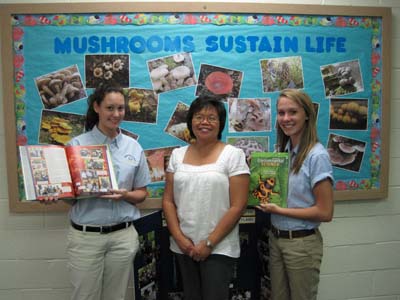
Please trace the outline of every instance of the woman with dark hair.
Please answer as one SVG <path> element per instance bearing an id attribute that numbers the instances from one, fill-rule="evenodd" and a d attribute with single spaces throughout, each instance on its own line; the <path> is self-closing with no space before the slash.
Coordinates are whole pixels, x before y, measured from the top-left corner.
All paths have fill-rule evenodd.
<path id="1" fill-rule="evenodd" d="M 225 126 L 226 116 L 225 106 L 222 101 L 205 97 L 199 97 L 192 102 L 187 117 L 187 126 L 191 135 L 195 140 L 192 144 L 173 150 L 168 165 L 166 177 L 166 184 L 163 199 L 163 208 L 169 230 L 171 234 L 170 249 L 175 253 L 182 277 L 185 299 L 196 300 L 223 300 L 228 299 L 229 291 L 229 284 L 233 274 L 234 263 L 240 254 L 240 248 L 238 230 L 238 222 L 246 206 L 249 183 L 249 170 L 242 150 L 221 142 L 222 132 Z"/>
<path id="2" fill-rule="evenodd" d="M 72 286 L 72 295 L 71 299 L 118 300 L 124 299 L 133 262 L 134 257 L 139 247 L 138 235 L 132 222 L 140 216 L 140 212 L 135 205 L 145 199 L 147 192 L 146 186 L 150 183 L 150 175 L 143 149 L 136 140 L 121 133 L 119 126 L 125 115 L 125 95 L 120 87 L 103 85 L 99 87 L 88 97 L 88 107 L 85 126 L 86 132 L 72 139 L 69 145 L 89 145 L 108 144 L 109 146 L 118 183 L 119 190 L 110 190 L 111 194 L 89 199 L 80 199 L 74 202 L 70 212 L 71 226 L 68 236 L 67 254 Z"/>
<path id="3" fill-rule="evenodd" d="M 326 150 L 318 140 L 316 124 L 316 115 L 313 104 L 309 96 L 302 91 L 293 89 L 282 90 L 278 98 L 277 105 L 277 144 L 279 152 L 290 152 L 291 162 L 287 203 L 289 207 L 283 208 L 273 204 L 267 204 L 257 207 L 263 211 L 271 213 L 271 231 L 269 236 L 270 250 L 271 300 L 313 300 L 317 298 L 320 268 L 323 251 L 323 243 L 321 234 L 318 228 L 321 222 L 330 222 L 333 215 L 333 183 L 332 167 L 329 156 Z"/>

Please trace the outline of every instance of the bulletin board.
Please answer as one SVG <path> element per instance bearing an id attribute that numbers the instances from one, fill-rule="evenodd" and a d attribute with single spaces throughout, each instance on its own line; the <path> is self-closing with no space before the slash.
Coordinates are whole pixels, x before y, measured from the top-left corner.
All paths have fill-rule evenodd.
<path id="1" fill-rule="evenodd" d="M 190 103 L 199 95 L 223 97 L 228 114 L 222 140 L 243 149 L 247 155 L 254 151 L 275 151 L 276 102 L 280 90 L 286 88 L 302 89 L 310 95 L 318 115 L 318 133 L 320 141 L 328 150 L 334 170 L 334 191 L 336 200 L 380 199 L 386 197 L 388 187 L 389 133 L 391 8 L 333 6 L 230 3 L 203 3 L 165 2 L 155 3 L 139 2 L 134 3 L 58 4 L 21 4 L 1 5 L 4 122 L 6 139 L 7 175 L 11 211 L 21 212 L 66 210 L 67 205 L 62 203 L 46 206 L 34 201 L 24 201 L 17 146 L 28 144 L 65 144 L 72 137 L 83 132 L 83 124 L 87 106 L 87 98 L 99 83 L 116 81 L 124 87 L 128 99 L 125 119 L 121 126 L 122 131 L 138 140 L 144 149 L 151 170 L 152 182 L 148 188 L 150 194 L 141 208 L 160 208 L 165 179 L 164 164 L 173 149 L 191 143 L 184 120 Z"/>

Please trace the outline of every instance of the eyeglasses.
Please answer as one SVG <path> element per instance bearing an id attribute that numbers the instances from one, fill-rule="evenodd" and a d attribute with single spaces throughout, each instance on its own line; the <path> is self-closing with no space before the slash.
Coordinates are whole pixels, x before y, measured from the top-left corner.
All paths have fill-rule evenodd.
<path id="1" fill-rule="evenodd" d="M 213 115 L 206 116 L 199 114 L 197 114 L 193 116 L 192 121 L 197 122 L 195 123 L 200 123 L 206 120 L 208 123 L 213 124 L 217 123 L 219 121 L 218 117 Z"/>

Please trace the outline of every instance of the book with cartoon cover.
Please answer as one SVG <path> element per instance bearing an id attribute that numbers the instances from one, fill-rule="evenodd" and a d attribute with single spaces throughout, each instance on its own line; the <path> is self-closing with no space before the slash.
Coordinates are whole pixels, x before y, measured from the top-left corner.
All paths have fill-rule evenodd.
<path id="1" fill-rule="evenodd" d="M 289 153 L 285 152 L 253 152 L 251 156 L 250 169 L 250 185 L 248 201 L 248 206 L 254 206 L 269 203 L 273 203 L 282 207 L 287 207 L 288 183 L 290 164 L 290 160 Z"/>
<path id="2" fill-rule="evenodd" d="M 19 152 L 23 181 L 23 200 L 30 201 L 43 199 L 47 197 L 56 197 L 61 199 L 93 197 L 110 193 L 110 189 L 118 189 L 117 181 L 115 176 L 110 153 L 108 145 L 70 146 L 46 145 L 27 145 L 23 146 L 19 146 Z"/>

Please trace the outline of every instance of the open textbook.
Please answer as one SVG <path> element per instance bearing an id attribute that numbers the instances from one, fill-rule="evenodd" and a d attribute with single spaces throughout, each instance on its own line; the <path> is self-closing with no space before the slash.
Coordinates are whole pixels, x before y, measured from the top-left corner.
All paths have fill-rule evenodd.
<path id="1" fill-rule="evenodd" d="M 251 155 L 250 170 L 250 186 L 248 202 L 249 207 L 268 203 L 273 203 L 283 207 L 287 207 L 288 181 L 290 162 L 289 153 L 285 152 L 253 152 Z"/>
<path id="2" fill-rule="evenodd" d="M 24 184 L 25 200 L 39 200 L 47 197 L 70 198 L 81 198 L 98 196 L 104 194 L 110 193 L 110 189 L 118 189 L 118 186 L 113 167 L 109 150 L 108 145 L 68 146 L 46 145 L 28 145 L 24 146 L 19 146 L 19 153 Z"/>

